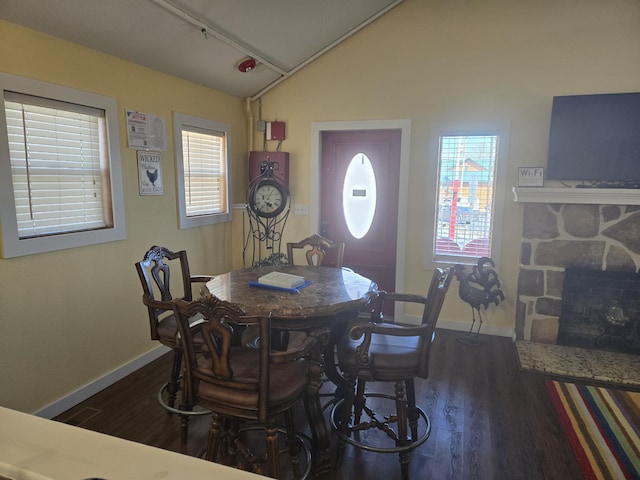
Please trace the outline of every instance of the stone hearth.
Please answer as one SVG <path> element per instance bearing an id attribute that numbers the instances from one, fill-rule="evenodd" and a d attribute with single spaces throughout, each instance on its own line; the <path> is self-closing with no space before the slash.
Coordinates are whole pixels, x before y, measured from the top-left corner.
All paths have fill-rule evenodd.
<path id="1" fill-rule="evenodd" d="M 532 203 L 525 203 L 521 253 L 521 263 L 518 282 L 518 298 L 516 324 L 516 339 L 553 344 L 557 341 L 562 303 L 564 275 L 565 268 L 574 266 L 606 271 L 638 272 L 640 265 L 640 205 L 622 206 L 610 205 Z"/>

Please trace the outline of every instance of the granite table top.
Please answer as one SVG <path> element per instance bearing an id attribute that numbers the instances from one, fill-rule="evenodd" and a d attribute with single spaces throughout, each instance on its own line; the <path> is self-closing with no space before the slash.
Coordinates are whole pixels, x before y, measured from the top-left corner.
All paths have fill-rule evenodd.
<path id="1" fill-rule="evenodd" d="M 377 285 L 369 279 L 348 269 L 308 266 L 279 265 L 266 267 L 257 267 L 233 271 L 217 276 L 207 284 L 208 291 L 221 299 L 240 305 L 248 315 L 265 315 L 270 313 L 274 321 L 297 323 L 300 328 L 306 319 L 310 322 L 329 319 L 358 311 L 367 305 L 377 294 Z M 297 292 L 289 292 L 250 286 L 248 282 L 255 282 L 261 276 L 272 271 L 278 271 L 301 276 L 313 283 Z"/>

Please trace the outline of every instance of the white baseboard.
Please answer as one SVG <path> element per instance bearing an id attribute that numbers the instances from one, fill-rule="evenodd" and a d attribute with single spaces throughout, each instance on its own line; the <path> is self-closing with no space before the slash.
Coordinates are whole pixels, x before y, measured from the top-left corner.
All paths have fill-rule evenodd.
<path id="1" fill-rule="evenodd" d="M 471 326 L 470 322 L 455 321 L 439 318 L 437 324 L 437 329 L 454 330 L 452 331 L 468 332 Z M 505 337 L 511 338 L 515 342 L 515 331 L 513 328 L 497 327 L 488 326 L 483 323 L 480 334 Z M 402 346 L 404 341 L 405 341 L 403 337 L 396 337 L 388 336 L 384 338 L 384 343 L 389 345 Z M 401 323 L 411 325 L 419 325 L 421 321 L 421 317 L 411 316 L 404 316 Z M 477 322 L 474 326 L 474 334 L 477 330 Z M 367 317 L 362 319 L 366 321 Z"/>
<path id="2" fill-rule="evenodd" d="M 50 420 L 102 390 L 170 351 L 168 347 L 161 345 L 123 365 L 90 383 L 54 402 L 34 413 L 34 415 Z"/>
<path id="3" fill-rule="evenodd" d="M 160 345 L 126 364 L 121 366 L 96 380 L 65 396 L 34 413 L 35 415 L 43 418 L 52 419 L 109 386 L 170 351 L 168 347 Z M 490 325 L 482 324 L 481 334 L 515 338 L 515 328 L 501 327 L 494 327 Z M 468 331 L 470 327 L 470 322 L 462 322 L 440 318 L 436 327 L 444 329 L 459 331 Z M 420 317 L 404 316 L 405 323 L 417 325 L 422 321 Z M 474 325 L 474 332 L 478 326 Z"/>
<path id="4" fill-rule="evenodd" d="M 479 333 L 494 336 L 507 337 L 515 340 L 515 327 L 497 327 L 483 323 Z M 469 321 L 463 322 L 444 319 L 438 319 L 437 328 L 441 328 L 451 330 L 468 332 L 471 327 L 471 322 Z M 477 321 L 473 328 L 473 332 L 475 333 L 478 327 L 478 323 Z"/>
<path id="5" fill-rule="evenodd" d="M 496 327 L 483 323 L 480 333 L 483 334 L 495 336 L 508 337 L 515 340 L 515 327 Z M 471 321 L 456 321 L 443 318 L 439 318 L 437 324 L 437 328 L 440 328 L 450 330 L 468 332 L 471 327 Z M 415 325 L 419 325 L 421 321 L 421 317 L 404 315 L 403 319 L 403 323 Z M 473 328 L 475 333 L 479 325 L 477 321 Z"/>

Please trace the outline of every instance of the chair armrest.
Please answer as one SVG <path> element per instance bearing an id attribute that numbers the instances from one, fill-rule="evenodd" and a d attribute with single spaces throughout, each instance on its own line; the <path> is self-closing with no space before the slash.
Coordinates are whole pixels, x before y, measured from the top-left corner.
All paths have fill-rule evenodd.
<path id="1" fill-rule="evenodd" d="M 211 275 L 192 275 L 190 278 L 191 283 L 205 283 L 209 281 L 215 277 Z"/>
<path id="2" fill-rule="evenodd" d="M 155 300 L 148 296 L 149 295 L 144 294 L 142 298 L 144 305 L 149 308 L 162 311 L 171 311 L 172 309 L 171 303 L 165 301 L 159 300 Z"/>
<path id="3" fill-rule="evenodd" d="M 271 353 L 271 362 L 277 364 L 286 363 L 290 363 L 295 361 L 308 355 L 316 344 L 316 337 L 312 335 L 308 335 L 302 343 L 297 347 L 280 352 L 280 351 Z"/>
<path id="4" fill-rule="evenodd" d="M 191 275 L 190 278 L 190 283 L 192 286 L 192 290 L 191 294 L 193 295 L 193 284 L 200 283 L 205 284 L 215 277 L 208 275 Z M 205 296 L 208 292 L 203 284 L 198 291 L 198 296 Z"/>
<path id="5" fill-rule="evenodd" d="M 369 365 L 370 360 L 369 355 L 369 351 L 371 344 L 373 334 L 385 335 L 398 337 L 403 336 L 420 336 L 427 332 L 429 328 L 427 325 L 411 326 L 398 326 L 394 324 L 391 326 L 385 326 L 381 324 L 368 323 L 359 323 L 352 326 L 349 333 L 350 337 L 354 340 L 364 337 L 361 343 L 356 347 L 355 354 L 356 365 L 365 366 Z"/>
<path id="6" fill-rule="evenodd" d="M 385 324 L 375 324 L 367 322 L 354 324 L 350 330 L 350 335 L 352 339 L 356 340 L 365 335 L 379 334 L 393 336 L 420 336 L 428 329 L 428 325 L 406 326 L 399 326 L 396 324 L 390 324 L 389 326 L 385 326 Z"/>
<path id="7" fill-rule="evenodd" d="M 385 302 L 394 302 L 417 303 L 425 305 L 427 300 L 425 296 L 414 294 L 380 291 L 374 305 L 375 305 L 371 313 L 371 322 L 377 324 L 384 322 L 384 317 L 382 312 Z"/>
<path id="8" fill-rule="evenodd" d="M 384 292 L 380 299 L 390 301 L 398 302 L 396 301 L 405 302 L 409 302 L 416 303 L 425 304 L 427 297 L 422 295 L 394 292 Z"/>

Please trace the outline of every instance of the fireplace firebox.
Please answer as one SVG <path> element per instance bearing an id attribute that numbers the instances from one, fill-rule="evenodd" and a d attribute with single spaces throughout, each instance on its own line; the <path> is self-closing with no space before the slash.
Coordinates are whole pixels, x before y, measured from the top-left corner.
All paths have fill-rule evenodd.
<path id="1" fill-rule="evenodd" d="M 559 323 L 558 344 L 587 348 L 594 348 L 640 354 L 640 273 L 598 270 L 579 267 L 570 267 L 565 270 L 562 301 L 562 308 Z"/>

